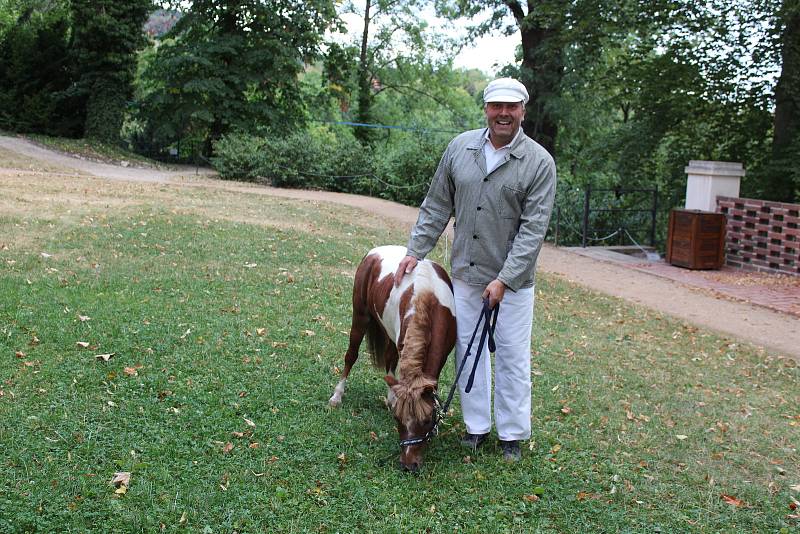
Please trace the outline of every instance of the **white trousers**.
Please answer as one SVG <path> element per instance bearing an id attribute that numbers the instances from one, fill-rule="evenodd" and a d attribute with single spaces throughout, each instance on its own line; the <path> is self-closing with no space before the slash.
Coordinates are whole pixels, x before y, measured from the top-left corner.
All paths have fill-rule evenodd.
<path id="1" fill-rule="evenodd" d="M 534 288 L 523 288 L 516 292 L 506 291 L 500 306 L 495 334 L 496 349 L 494 361 L 494 416 L 499 439 L 504 441 L 529 439 L 531 435 L 531 337 L 534 301 Z M 474 361 L 480 339 L 479 330 L 459 381 L 459 388 L 463 417 L 467 432 L 474 434 L 484 434 L 490 432 L 492 424 L 492 366 L 487 347 L 484 345 L 470 394 L 464 392 Z M 456 371 L 465 353 L 479 316 L 483 308 L 482 293 L 486 287 L 469 285 L 455 278 L 453 282 L 457 320 Z"/>

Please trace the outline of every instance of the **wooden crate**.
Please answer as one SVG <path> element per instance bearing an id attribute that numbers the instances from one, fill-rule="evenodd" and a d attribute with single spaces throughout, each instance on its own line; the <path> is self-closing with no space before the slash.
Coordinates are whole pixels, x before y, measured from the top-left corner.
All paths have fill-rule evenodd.
<path id="1" fill-rule="evenodd" d="M 670 214 L 669 222 L 666 259 L 670 264 L 691 269 L 718 269 L 724 264 L 725 256 L 725 245 L 726 215 L 719 213 L 715 213 L 696 210 L 673 209 Z"/>

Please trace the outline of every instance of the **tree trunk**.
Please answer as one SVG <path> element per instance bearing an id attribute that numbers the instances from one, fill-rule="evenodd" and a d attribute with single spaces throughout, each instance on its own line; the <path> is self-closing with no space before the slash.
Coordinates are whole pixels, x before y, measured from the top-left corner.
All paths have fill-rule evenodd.
<path id="1" fill-rule="evenodd" d="M 369 64 L 368 46 L 371 0 L 365 0 L 364 15 L 363 21 L 364 25 L 359 59 L 358 80 L 358 97 L 356 115 L 357 122 L 364 123 L 371 123 L 372 92 Z M 370 143 L 372 137 L 371 132 L 368 128 L 362 127 L 357 127 L 354 133 L 356 137 L 362 144 L 366 144 Z"/>
<path id="2" fill-rule="evenodd" d="M 523 53 L 521 75 L 521 80 L 528 90 L 530 98 L 527 104 L 525 118 L 522 124 L 524 132 L 543 146 L 551 155 L 555 156 L 555 146 L 558 130 L 556 119 L 551 109 L 546 105 L 547 101 L 560 94 L 560 86 L 564 70 L 561 48 L 556 42 L 557 31 L 551 28 L 542 28 L 533 16 L 528 15 L 520 26 Z"/>
<path id="3" fill-rule="evenodd" d="M 773 155 L 769 170 L 765 193 L 770 196 L 769 200 L 789 202 L 793 202 L 797 199 L 800 175 L 796 168 L 798 156 L 800 152 L 800 7 L 797 0 L 786 0 L 782 11 L 783 19 L 782 46 L 781 54 L 782 69 L 775 91 L 775 115 L 774 120 Z"/>

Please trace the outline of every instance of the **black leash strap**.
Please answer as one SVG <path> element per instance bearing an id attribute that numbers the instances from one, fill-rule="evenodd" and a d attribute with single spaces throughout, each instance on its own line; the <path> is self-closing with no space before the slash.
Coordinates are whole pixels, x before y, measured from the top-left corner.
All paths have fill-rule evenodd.
<path id="1" fill-rule="evenodd" d="M 459 379 L 470 353 L 479 328 L 483 321 L 483 327 L 479 343 L 479 347 L 476 352 L 472 370 L 465 390 L 466 394 L 471 391 L 476 371 L 484 343 L 488 336 L 488 346 L 490 354 L 496 351 L 496 346 L 494 336 L 499 309 L 499 302 L 493 309 L 489 308 L 488 299 L 483 299 L 483 308 L 479 317 L 454 381 L 445 403 L 441 404 L 438 396 L 434 392 L 435 410 L 436 414 L 433 427 L 424 437 L 415 437 L 399 441 L 401 447 L 417 445 L 431 440 L 438 432 L 438 427 L 446 415 L 458 384 Z"/>
<path id="2" fill-rule="evenodd" d="M 466 351 L 463 357 L 447 399 L 441 410 L 446 414 L 452 399 L 461 374 L 472 349 L 473 344 L 479 328 L 483 321 L 483 327 L 472 370 L 465 391 L 467 393 L 471 392 L 475 374 L 482 350 L 483 345 L 488 335 L 488 344 L 489 352 L 495 352 L 496 347 L 494 335 L 499 309 L 499 304 L 498 302 L 492 310 L 489 307 L 488 299 L 484 299 L 483 304 L 483 308 L 477 322 Z"/>

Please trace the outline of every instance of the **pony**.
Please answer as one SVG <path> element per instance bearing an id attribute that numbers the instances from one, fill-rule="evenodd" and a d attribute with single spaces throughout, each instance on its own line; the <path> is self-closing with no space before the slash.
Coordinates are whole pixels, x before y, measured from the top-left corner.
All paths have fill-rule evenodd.
<path id="1" fill-rule="evenodd" d="M 354 279 L 352 302 L 352 321 L 349 336 L 349 345 L 344 357 L 345 367 L 329 401 L 330 406 L 337 407 L 341 405 L 347 379 L 358 357 L 359 349 L 365 335 L 374 366 L 385 371 L 384 379 L 388 386 L 387 404 L 396 421 L 401 447 L 399 462 L 402 468 L 411 472 L 419 472 L 427 442 L 435 435 L 438 422 L 438 398 L 436 394 L 439 375 L 455 343 L 456 333 L 455 305 L 451 280 L 443 267 L 429 260 L 419 261 L 413 271 L 403 277 L 400 286 L 395 286 L 395 273 L 401 260 L 406 256 L 406 248 L 401 246 L 381 246 L 368 251 L 358 266 Z"/>

